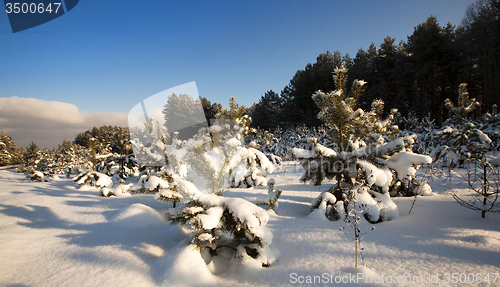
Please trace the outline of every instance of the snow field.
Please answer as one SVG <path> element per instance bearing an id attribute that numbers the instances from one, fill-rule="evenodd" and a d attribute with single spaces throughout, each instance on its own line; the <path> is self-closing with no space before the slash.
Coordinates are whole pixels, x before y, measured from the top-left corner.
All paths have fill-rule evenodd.
<path id="1" fill-rule="evenodd" d="M 491 215 L 485 220 L 476 213 L 457 204 L 446 191 L 450 185 L 467 197 L 466 184 L 455 177 L 450 182 L 439 176 L 429 183 L 434 195 L 416 198 L 412 212 L 408 215 L 414 198 L 393 198 L 399 209 L 399 218 L 373 225 L 362 220 L 361 230 L 367 232 L 374 226 L 375 230 L 363 236 L 362 244 L 365 267 L 354 269 L 354 242 L 339 230 L 343 226 L 348 234 L 353 230 L 342 221 L 324 221 L 309 215 L 312 200 L 334 183 L 317 186 L 298 183 L 302 172 L 297 163 L 285 162 L 281 168 L 268 177 L 276 180 L 275 188 L 283 190 L 276 211 L 267 211 L 269 218 L 267 226 L 273 233 L 271 248 L 277 258 L 276 263 L 268 268 L 252 265 L 250 261 L 232 262 L 223 273 L 213 275 L 214 266 L 207 266 L 201 255 L 189 241 L 188 230 L 167 224 L 162 216 L 171 205 L 157 201 L 153 194 L 135 194 L 129 197 L 100 197 L 98 188 L 83 190 L 66 178 L 48 182 L 32 182 L 23 175 L 10 171 L 0 171 L 0 286 L 257 286 L 287 286 L 300 285 L 300 280 L 319 278 L 323 281 L 311 285 L 343 286 L 325 279 L 361 272 L 373 278 L 393 278 L 393 283 L 366 284 L 370 286 L 417 286 L 411 283 L 399 284 L 394 281 L 399 278 L 422 278 L 421 286 L 455 286 L 444 282 L 446 273 L 489 274 L 500 272 L 500 215 Z M 267 187 L 232 188 L 224 192 L 224 197 L 239 197 L 254 202 L 260 196 L 267 194 Z M 429 275 L 440 274 L 438 284 L 427 283 Z M 500 278 L 496 282 L 480 286 L 500 286 Z"/>

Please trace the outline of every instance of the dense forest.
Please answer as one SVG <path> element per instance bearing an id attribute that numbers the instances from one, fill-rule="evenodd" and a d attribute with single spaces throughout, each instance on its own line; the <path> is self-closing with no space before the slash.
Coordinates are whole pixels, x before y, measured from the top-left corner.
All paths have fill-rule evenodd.
<path id="1" fill-rule="evenodd" d="M 406 42 L 395 43 L 395 39 L 387 36 L 378 48 L 373 42 L 367 49 L 360 48 L 354 58 L 337 50 L 333 53 L 327 51 L 318 56 L 315 63 L 308 63 L 303 70 L 298 70 L 285 88 L 279 93 L 271 90 L 265 93 L 248 111 L 253 119 L 253 126 L 268 129 L 278 127 L 293 127 L 298 125 L 317 126 L 321 124 L 317 117 L 318 110 L 311 97 L 318 89 L 327 92 L 335 89 L 332 73 L 336 67 L 343 65 L 349 70 L 347 86 L 351 85 L 354 79 L 361 79 L 367 82 L 365 93 L 359 101 L 359 106 L 364 109 L 368 109 L 374 98 L 385 101 L 386 112 L 396 107 L 404 117 L 410 112 L 420 118 L 428 116 L 439 124 L 449 117 L 444 104 L 445 99 L 450 98 L 453 102 L 457 101 L 459 83 L 466 83 L 471 97 L 479 101 L 481 108 L 476 110 L 476 116 L 492 110 L 491 105 L 500 103 L 500 15 L 500 1 L 496 0 L 475 1 L 466 12 L 461 25 L 455 26 L 449 23 L 442 27 L 435 16 L 431 16 L 424 22 L 416 26 Z"/>

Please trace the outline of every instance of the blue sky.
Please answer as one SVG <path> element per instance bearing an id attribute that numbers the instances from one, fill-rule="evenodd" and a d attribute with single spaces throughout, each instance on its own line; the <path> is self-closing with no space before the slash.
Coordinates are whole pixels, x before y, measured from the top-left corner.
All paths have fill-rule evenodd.
<path id="1" fill-rule="evenodd" d="M 82 112 L 113 112 L 126 113 L 141 100 L 164 90 L 195 80 L 199 93 L 211 101 L 227 105 L 228 96 L 235 96 L 239 104 L 250 105 L 258 100 L 268 90 L 281 91 L 297 71 L 316 58 L 322 52 L 339 50 L 354 57 L 359 48 L 367 48 L 373 41 L 378 47 L 386 36 L 395 37 L 397 42 L 407 39 L 415 26 L 423 22 L 431 15 L 435 15 L 442 26 L 449 22 L 456 25 L 460 23 L 471 0 L 374 1 L 178 1 L 81 0 L 74 9 L 61 17 L 37 27 L 13 34 L 6 13 L 0 12 L 0 98 L 20 97 L 62 102 L 74 105 Z"/>
<path id="2" fill-rule="evenodd" d="M 367 48 L 372 41 L 378 46 L 385 36 L 395 37 L 397 41 L 406 39 L 416 25 L 425 21 L 428 16 L 435 15 L 442 26 L 449 22 L 459 24 L 471 0 L 392 1 L 169 1 L 81 0 L 74 10 L 51 22 L 14 35 L 11 31 L 6 13 L 0 13 L 0 50 L 3 56 L 0 66 L 0 97 L 28 97 L 72 103 L 84 111 L 126 112 L 141 99 L 180 84 L 196 81 L 200 94 L 212 101 L 226 103 L 229 96 L 234 95 L 239 103 L 250 105 L 268 90 L 272 89 L 278 92 L 287 84 L 297 70 L 303 68 L 325 50 L 347 52 L 354 56 L 360 47 Z"/>

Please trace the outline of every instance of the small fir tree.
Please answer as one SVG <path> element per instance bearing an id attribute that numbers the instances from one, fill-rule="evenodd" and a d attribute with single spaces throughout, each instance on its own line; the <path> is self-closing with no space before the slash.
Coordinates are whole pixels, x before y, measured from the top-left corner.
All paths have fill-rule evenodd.
<path id="1" fill-rule="evenodd" d="M 37 145 L 32 141 L 31 143 L 26 149 L 24 153 L 24 162 L 26 166 L 30 166 L 35 170 L 37 169 L 37 165 L 39 162 L 41 153 Z"/>
<path id="2" fill-rule="evenodd" d="M 382 100 L 374 100 L 370 111 L 366 112 L 356 107 L 357 100 L 362 92 L 365 85 L 364 81 L 355 80 L 349 94 L 345 90 L 347 68 L 336 68 L 334 77 L 337 89 L 326 94 L 321 91 L 316 92 L 313 96 L 314 101 L 320 109 L 318 116 L 325 124 L 334 142 L 333 149 L 324 146 L 315 138 L 310 138 L 308 149 L 293 148 L 292 151 L 297 159 L 301 159 L 304 171 L 301 181 L 310 181 L 317 185 L 321 184 L 324 179 L 336 179 L 337 185 L 331 190 L 337 201 L 343 201 L 345 210 L 350 202 L 357 199 L 358 191 L 353 199 L 348 196 L 352 190 L 368 190 L 369 198 L 373 201 L 377 199 L 383 202 L 374 209 L 382 210 L 382 213 L 372 217 L 369 221 L 374 222 L 391 219 L 397 216 L 397 208 L 390 198 L 389 193 L 389 188 L 392 182 L 392 173 L 387 166 L 387 162 L 393 155 L 411 148 L 413 141 L 412 137 L 399 138 L 386 143 L 386 139 L 393 138 L 394 134 L 398 132 L 398 128 L 390 124 L 398 110 L 393 109 L 387 118 L 382 119 L 383 104 Z"/>
<path id="3" fill-rule="evenodd" d="M 222 249 L 234 250 L 234 258 L 252 258 L 261 263 L 263 267 L 269 266 L 274 262 L 275 258 L 269 246 L 272 241 L 272 233 L 266 226 L 270 216 L 266 211 L 250 202 L 240 198 L 227 198 L 213 194 L 207 194 L 200 191 L 189 181 L 176 177 L 178 191 L 182 196 L 183 205 L 167 211 L 166 218 L 173 224 L 180 224 L 190 226 L 192 233 L 192 242 L 201 253 L 208 253 L 206 261 L 208 265 Z"/>
<path id="4" fill-rule="evenodd" d="M 229 178 L 231 171 L 235 168 L 248 157 L 248 151 L 241 146 L 241 141 L 234 137 L 225 140 L 222 134 L 223 128 L 216 124 L 209 128 L 209 133 L 205 130 L 200 130 L 198 136 L 188 141 L 186 145 L 187 154 L 186 159 L 192 170 L 198 175 L 204 178 L 206 186 L 210 193 L 220 194 L 222 192 L 221 188 Z"/>
<path id="5" fill-rule="evenodd" d="M 13 165 L 21 163 L 23 159 L 22 154 L 22 150 L 16 145 L 11 136 L 7 134 L 2 131 L 0 134 L 0 166 Z"/>
<path id="6" fill-rule="evenodd" d="M 477 102 L 475 98 L 469 100 L 469 94 L 466 88 L 468 84 L 464 83 L 461 83 L 458 88 L 458 103 L 456 107 L 448 97 L 444 103 L 446 108 L 452 113 L 459 118 L 458 122 L 462 127 L 465 117 L 470 113 L 480 106 L 479 102 Z"/>
<path id="7" fill-rule="evenodd" d="M 270 179 L 267 184 L 268 188 L 268 192 L 267 195 L 257 197 L 256 202 L 257 205 L 269 207 L 267 208 L 274 210 L 278 207 L 278 200 L 282 192 L 282 190 L 278 189 L 275 190 L 275 181 L 274 179 Z"/>

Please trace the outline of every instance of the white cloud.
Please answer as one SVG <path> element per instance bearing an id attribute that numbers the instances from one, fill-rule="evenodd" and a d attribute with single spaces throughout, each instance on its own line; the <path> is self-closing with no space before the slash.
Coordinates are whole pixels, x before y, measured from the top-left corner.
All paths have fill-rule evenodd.
<path id="1" fill-rule="evenodd" d="M 105 125 L 120 126 L 127 127 L 127 113 L 95 112 L 89 113 L 80 111 L 75 105 L 63 102 L 53 101 L 48 101 L 32 98 L 9 97 L 11 98 L 0 98 L 0 129 L 11 136 L 19 147 L 27 147 L 32 140 L 41 148 L 49 148 L 56 147 L 64 140 L 73 141 L 76 135 L 95 126 L 98 127 Z"/>

